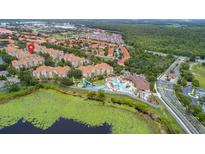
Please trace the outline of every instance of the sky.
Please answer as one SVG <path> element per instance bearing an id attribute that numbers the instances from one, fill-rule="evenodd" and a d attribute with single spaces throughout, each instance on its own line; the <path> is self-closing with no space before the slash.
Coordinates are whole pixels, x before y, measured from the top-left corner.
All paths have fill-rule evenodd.
<path id="1" fill-rule="evenodd" d="M 205 2 L 202 0 L 1 0 L 0 17 L 2 19 L 20 19 L 18 18 L 31 19 L 33 18 L 38 19 L 100 19 L 205 19 L 204 7 Z"/>

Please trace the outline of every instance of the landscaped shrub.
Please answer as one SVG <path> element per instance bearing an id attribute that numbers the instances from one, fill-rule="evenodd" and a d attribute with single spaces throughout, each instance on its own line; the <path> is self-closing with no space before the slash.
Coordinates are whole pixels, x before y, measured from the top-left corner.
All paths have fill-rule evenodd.
<path id="1" fill-rule="evenodd" d="M 89 91 L 87 94 L 87 98 L 90 99 L 94 100 L 96 96 L 96 92 L 94 91 Z"/>
<path id="2" fill-rule="evenodd" d="M 93 91 L 88 92 L 87 94 L 87 98 L 91 100 L 95 100 L 104 102 L 105 100 L 105 92 L 102 90 L 98 90 L 97 92 Z"/>
<path id="3" fill-rule="evenodd" d="M 64 79 L 60 79 L 62 80 L 60 81 L 62 85 L 64 85 L 68 86 L 73 85 L 73 81 L 71 79 L 67 78 L 62 78 Z"/>

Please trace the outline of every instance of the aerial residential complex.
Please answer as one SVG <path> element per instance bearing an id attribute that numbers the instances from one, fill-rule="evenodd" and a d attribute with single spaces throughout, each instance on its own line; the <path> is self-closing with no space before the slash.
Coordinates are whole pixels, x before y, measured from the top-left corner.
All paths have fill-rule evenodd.
<path id="1" fill-rule="evenodd" d="M 64 51 L 58 51 L 54 49 L 50 48 L 50 49 L 43 46 L 37 46 L 37 52 L 46 53 L 47 53 L 57 62 L 63 59 L 65 61 L 67 61 L 71 63 L 74 67 L 78 67 L 83 65 L 85 62 L 85 58 L 81 58 L 72 54 L 68 54 L 63 52 Z"/>
<path id="2" fill-rule="evenodd" d="M 40 56 L 36 55 L 32 55 L 27 52 L 24 51 L 16 48 L 16 46 L 12 45 L 11 45 L 6 48 L 6 52 L 10 55 L 13 56 L 19 60 L 13 60 L 12 62 L 12 66 L 17 69 L 24 68 L 30 68 L 40 65 L 44 63 L 44 58 Z"/>
<path id="3" fill-rule="evenodd" d="M 16 59 L 11 62 L 12 66 L 19 71 L 21 68 L 34 70 L 32 74 L 35 78 L 40 79 L 52 79 L 55 77 L 62 78 L 66 78 L 70 70 L 74 68 L 82 72 L 82 77 L 90 79 L 95 78 L 99 76 L 103 76 L 105 78 L 111 76 L 115 76 L 114 69 L 110 64 L 105 62 L 93 63 L 90 58 L 90 56 L 94 56 L 101 59 L 116 60 L 118 64 L 123 66 L 130 57 L 128 49 L 125 44 L 120 34 L 110 34 L 103 30 L 97 29 L 87 28 L 83 27 L 80 34 L 75 34 L 69 37 L 65 37 L 61 39 L 53 37 L 51 37 L 47 34 L 43 33 L 37 36 L 35 32 L 24 32 L 18 33 L 14 32 L 17 36 L 19 41 L 26 43 L 26 45 L 29 43 L 33 43 L 35 47 L 35 50 L 33 54 L 29 53 L 26 48 L 22 49 L 19 49 L 15 40 L 10 39 L 9 44 L 5 49 L 7 53 Z M 134 78 L 123 76 L 118 79 L 110 80 L 106 80 L 106 85 L 115 85 L 111 83 L 111 81 L 118 80 L 124 83 L 128 86 L 130 84 L 133 88 L 128 92 L 137 96 L 140 94 L 136 94 L 143 91 L 148 94 L 145 95 L 150 97 L 150 93 L 151 95 L 149 84 L 145 77 L 139 76 L 139 81 L 137 78 L 137 74 Z M 80 52 L 84 51 L 86 56 L 80 57 L 75 54 L 77 53 L 69 53 L 69 48 L 66 52 L 61 48 L 55 48 L 59 46 L 67 47 L 73 49 L 77 48 Z M 44 66 L 47 58 L 42 56 L 42 54 L 47 54 L 51 57 L 54 64 L 51 66 Z M 127 92 L 116 85 L 116 88 L 109 87 L 114 91 L 116 91 Z M 45 46 L 44 43 L 51 44 L 57 46 Z M 70 66 L 64 65 L 68 62 L 72 65 Z M 59 63 L 63 66 L 58 66 Z M 44 27 L 40 24 L 41 26 L 37 25 L 40 27 Z M 148 97 L 145 98 L 142 99 L 148 99 Z M 6 32 L 6 29 L 3 30 Z M 128 83 L 132 82 L 133 84 Z M 55 29 L 57 28 L 53 27 Z"/>
<path id="4" fill-rule="evenodd" d="M 0 30 L 0 97 L 6 100 L 0 100 L 0 102 L 4 103 L 11 100 L 15 100 L 22 97 L 21 101 L 27 100 L 28 105 L 32 99 L 33 103 L 28 106 L 32 109 L 21 109 L 27 112 L 25 117 L 19 117 L 23 119 L 28 116 L 30 120 L 41 128 L 47 129 L 61 117 L 65 117 L 80 121 L 84 121 L 89 124 L 96 120 L 97 124 L 121 125 L 115 128 L 115 132 L 132 133 L 139 132 L 135 122 L 136 118 L 140 115 L 139 119 L 146 123 L 142 126 L 148 127 L 141 132 L 153 130 L 158 133 L 205 133 L 205 124 L 203 116 L 205 116 L 204 67 L 204 56 L 184 56 L 145 50 L 142 43 L 137 42 L 136 40 L 141 41 L 136 34 L 138 30 L 129 32 L 134 26 L 120 30 L 114 27 L 106 29 L 83 25 L 57 22 L 32 22 L 15 22 L 11 24 L 2 24 Z M 43 105 L 43 108 L 39 107 L 39 117 L 30 117 L 35 105 Z M 14 117 L 10 121 L 5 118 L 10 117 L 5 114 L 0 120 L 0 128 L 4 128 L 5 123 L 1 121 L 4 118 L 11 123 L 17 123 L 12 121 L 19 118 Z M 53 113 L 49 120 L 45 117 L 50 113 L 49 109 Z M 74 119 L 72 114 L 76 114 L 78 118 Z M 172 115 L 176 121 L 169 119 Z M 95 119 L 87 119 L 87 115 Z M 106 115 L 101 111 L 105 110 Z M 40 119 L 46 120 L 43 123 Z M 30 44 L 34 48 L 29 48 Z M 143 119 L 148 119 L 149 123 Z M 44 96 L 47 98 L 44 102 Z M 80 106 L 79 110 L 76 105 Z M 42 119 L 41 115 L 45 115 Z M 98 123 L 101 118 L 103 120 Z M 0 108 L 0 111 L 5 109 Z M 7 113 L 3 111 L 0 113 Z"/>
<path id="5" fill-rule="evenodd" d="M 64 39 L 57 39 L 54 37 L 49 37 L 49 35 L 42 33 L 41 36 L 37 36 L 34 32 L 26 32 L 16 33 L 18 38 L 18 42 L 14 40 L 10 39 L 8 46 L 5 48 L 7 54 L 11 56 L 17 58 L 10 63 L 16 70 L 25 69 L 30 69 L 33 71 L 32 76 L 40 80 L 44 79 L 52 79 L 56 77 L 61 78 L 66 78 L 70 71 L 70 70 L 74 68 L 82 72 L 82 77 L 90 79 L 100 76 L 104 78 L 115 75 L 113 67 L 109 64 L 105 62 L 95 63 L 91 62 L 90 57 L 91 55 L 97 57 L 101 59 L 105 59 L 116 60 L 119 65 L 124 65 L 125 61 L 130 58 L 129 52 L 120 34 L 109 34 L 102 30 L 96 29 L 89 29 L 89 32 L 86 33 L 87 29 L 82 28 L 83 32 L 80 34 L 74 35 L 69 38 L 67 37 Z M 149 97 L 150 93 L 148 84 L 144 76 L 143 80 L 130 80 L 136 88 L 140 91 L 145 91 Z M 67 47 L 72 49 L 76 47 L 80 50 L 84 51 L 86 56 L 82 57 L 77 56 L 73 53 L 63 51 L 63 48 L 55 48 L 61 46 Z M 33 54 L 29 53 L 27 48 L 19 49 L 18 44 L 17 44 L 20 40 L 23 44 L 24 42 L 26 46 L 30 43 L 33 43 L 35 47 L 35 50 Z M 45 66 L 47 58 L 41 54 L 46 54 L 50 56 L 54 62 L 52 66 Z M 127 79 L 124 81 L 126 85 L 129 80 L 123 76 L 120 80 Z M 57 46 L 45 46 L 44 42 L 45 43 L 49 43 Z M 130 92 L 137 95 L 134 87 Z M 144 89 L 139 86 L 137 85 L 145 85 Z M 120 89 L 116 88 L 110 88 L 115 91 Z M 66 66 L 67 62 L 71 64 L 71 66 Z M 60 67 L 58 64 L 64 65 Z M 4 31 L 6 32 L 6 28 Z M 110 85 L 109 83 L 106 85 Z"/>
<path id="6" fill-rule="evenodd" d="M 117 34 L 110 34 L 112 35 L 107 34 L 102 31 L 103 32 L 99 31 L 95 31 L 97 32 L 87 33 L 80 35 L 80 37 L 85 38 L 97 40 L 105 41 L 118 44 L 122 44 L 125 42 L 122 40 L 122 36 Z"/>

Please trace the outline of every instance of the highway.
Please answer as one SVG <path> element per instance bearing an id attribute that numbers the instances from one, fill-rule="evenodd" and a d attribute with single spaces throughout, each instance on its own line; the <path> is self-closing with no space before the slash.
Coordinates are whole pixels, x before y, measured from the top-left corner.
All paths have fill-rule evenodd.
<path id="1" fill-rule="evenodd" d="M 185 132 L 185 133 L 194 134 L 204 134 L 205 132 L 205 127 L 192 115 L 187 112 L 185 108 L 180 102 L 177 98 L 173 89 L 174 83 L 175 85 L 180 75 L 180 64 L 187 59 L 184 57 L 178 57 L 172 64 L 164 73 L 159 76 L 155 84 L 155 89 L 157 93 L 157 94 L 167 109 L 177 121 L 181 127 L 182 127 Z M 174 71 L 175 78 L 169 81 L 166 80 L 166 74 L 170 73 L 171 69 L 173 73 Z"/>

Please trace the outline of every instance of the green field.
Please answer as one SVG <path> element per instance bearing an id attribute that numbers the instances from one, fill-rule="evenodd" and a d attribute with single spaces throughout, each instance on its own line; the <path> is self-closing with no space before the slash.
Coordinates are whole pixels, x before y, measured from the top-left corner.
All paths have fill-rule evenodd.
<path id="1" fill-rule="evenodd" d="M 105 123 L 112 126 L 112 133 L 160 133 L 156 130 L 146 121 L 138 115 L 138 113 L 131 112 L 127 110 L 118 108 L 112 106 L 104 105 L 100 102 L 88 100 L 83 99 L 85 98 L 76 97 L 60 93 L 54 90 L 46 89 L 40 89 L 40 90 L 31 94 L 11 100 L 8 102 L 0 105 L 0 128 L 14 124 L 21 119 L 30 122 L 35 126 L 42 129 L 46 129 L 56 122 L 60 117 L 73 120 L 79 122 L 86 124 L 90 126 L 99 126 Z"/>
<path id="2" fill-rule="evenodd" d="M 191 68 L 191 70 L 195 78 L 199 81 L 200 87 L 205 88 L 205 67 L 199 64 L 193 64 Z"/>

